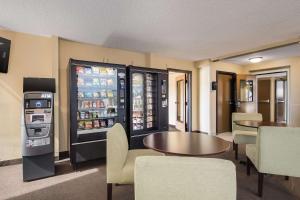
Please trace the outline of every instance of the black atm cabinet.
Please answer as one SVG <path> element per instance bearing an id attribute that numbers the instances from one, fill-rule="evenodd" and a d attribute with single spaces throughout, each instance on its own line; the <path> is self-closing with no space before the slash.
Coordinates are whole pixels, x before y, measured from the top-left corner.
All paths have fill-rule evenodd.
<path id="1" fill-rule="evenodd" d="M 133 66 L 129 66 L 127 69 L 127 83 L 128 81 L 127 90 L 129 91 L 129 95 L 127 109 L 128 107 L 127 116 L 128 120 L 127 129 L 129 131 L 128 135 L 130 147 L 132 149 L 140 148 L 144 148 L 143 141 L 144 137 L 151 133 L 164 131 L 168 131 L 168 74 L 167 70 L 163 70 L 150 68 L 145 68 Z"/>
<path id="2" fill-rule="evenodd" d="M 70 85 L 70 100 L 70 159 L 74 169 L 81 162 L 106 157 L 106 132 L 116 123 L 121 123 L 126 128 L 127 105 L 126 88 L 126 66 L 124 65 L 83 61 L 70 59 L 69 65 Z"/>

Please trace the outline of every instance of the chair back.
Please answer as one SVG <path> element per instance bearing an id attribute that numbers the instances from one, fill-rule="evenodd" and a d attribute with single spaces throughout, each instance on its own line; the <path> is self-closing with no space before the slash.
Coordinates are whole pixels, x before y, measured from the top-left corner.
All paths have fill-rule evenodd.
<path id="1" fill-rule="evenodd" d="M 260 172 L 264 173 L 296 177 L 300 177 L 300 128 L 276 127 L 260 127 L 258 132 L 256 144 L 257 161 L 258 169 Z"/>
<path id="2" fill-rule="evenodd" d="M 106 156 L 107 161 L 107 182 L 110 183 L 117 183 L 120 179 L 122 172 L 122 170 L 127 158 L 128 148 L 128 142 L 126 133 L 123 127 L 120 123 L 116 123 L 112 128 L 107 131 L 107 148 L 106 146 L 107 152 L 106 151 L 107 157 Z"/>
<path id="3" fill-rule="evenodd" d="M 135 190 L 135 200 L 197 200 L 201 199 L 212 200 L 216 199 L 229 200 L 236 200 L 236 171 L 235 166 L 231 161 L 219 159 L 207 158 L 182 157 L 170 156 L 160 157 L 148 156 L 146 157 L 137 157 L 135 165 Z"/>
<path id="4" fill-rule="evenodd" d="M 262 114 L 258 113 L 240 113 L 234 112 L 236 113 L 232 113 L 232 131 L 238 130 L 249 131 L 257 131 L 257 129 L 255 128 L 245 127 L 236 125 L 234 121 L 245 120 L 262 121 L 263 119 Z"/>

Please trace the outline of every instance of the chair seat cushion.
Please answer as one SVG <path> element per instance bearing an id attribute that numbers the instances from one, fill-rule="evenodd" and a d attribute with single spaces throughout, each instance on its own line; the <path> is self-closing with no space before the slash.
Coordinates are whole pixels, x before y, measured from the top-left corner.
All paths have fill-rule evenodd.
<path id="1" fill-rule="evenodd" d="M 137 157 L 142 156 L 164 156 L 164 154 L 153 150 L 147 149 L 138 149 L 134 150 L 129 150 L 127 155 L 127 159 L 123 168 L 122 173 L 122 177 L 121 182 L 118 183 L 120 184 L 133 184 L 134 182 L 134 171 L 135 161 Z"/>
<path id="2" fill-rule="evenodd" d="M 255 144 L 256 142 L 256 140 L 257 132 L 253 131 L 248 131 L 236 130 L 234 131 L 233 132 L 233 138 L 235 143 L 238 144 Z"/>
<path id="3" fill-rule="evenodd" d="M 247 144 L 246 147 L 246 154 L 247 156 L 255 166 L 257 169 L 257 162 L 258 164 L 257 160 L 258 162 L 257 153 L 256 144 Z"/>

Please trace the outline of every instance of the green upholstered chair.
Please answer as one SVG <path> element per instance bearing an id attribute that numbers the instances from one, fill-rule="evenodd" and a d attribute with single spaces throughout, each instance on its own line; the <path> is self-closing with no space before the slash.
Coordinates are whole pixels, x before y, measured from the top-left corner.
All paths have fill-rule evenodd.
<path id="1" fill-rule="evenodd" d="M 244 120 L 262 121 L 262 115 L 259 113 L 232 113 L 232 127 L 233 141 L 233 145 L 235 152 L 235 158 L 237 161 L 238 157 L 238 145 L 241 144 L 255 144 L 256 140 L 257 130 L 256 128 L 245 127 L 235 124 L 235 121 Z"/>
<path id="2" fill-rule="evenodd" d="M 258 181 L 258 192 L 259 196 L 262 196 L 263 180 L 264 174 L 269 174 L 280 175 L 288 177 L 290 176 L 295 177 L 300 177 L 300 128 L 274 127 L 260 127 L 257 136 L 256 140 L 256 144 L 246 144 L 247 166 L 247 174 L 250 175 L 250 169 L 251 163 L 256 167 L 259 176 Z"/>
<path id="3" fill-rule="evenodd" d="M 135 183 L 134 187 L 135 195 L 135 200 L 197 200 L 201 199 L 210 200 L 220 199 L 225 200 L 235 200 L 237 191 L 236 180 L 236 170 L 235 166 L 231 161 L 219 159 L 209 158 L 183 157 L 172 156 L 158 157 L 151 157 L 138 157 L 135 164 Z"/>
<path id="4" fill-rule="evenodd" d="M 148 156 L 146 155 L 159 156 L 164 155 L 164 154 L 151 150 L 146 149 L 132 150 L 128 150 L 128 142 L 126 132 L 121 124 L 117 123 L 107 132 L 107 174 L 107 198 L 112 200 L 112 184 L 134 184 L 134 167 L 135 159 L 139 156 Z"/>

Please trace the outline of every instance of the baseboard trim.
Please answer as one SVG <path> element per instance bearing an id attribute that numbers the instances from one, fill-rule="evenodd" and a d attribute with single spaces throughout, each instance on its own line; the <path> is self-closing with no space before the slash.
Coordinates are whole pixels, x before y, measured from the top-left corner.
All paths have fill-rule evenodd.
<path id="1" fill-rule="evenodd" d="M 59 152 L 59 160 L 61 160 L 69 158 L 69 151 L 61 151 L 63 152 Z"/>
<path id="2" fill-rule="evenodd" d="M 0 167 L 5 166 L 13 165 L 17 164 L 21 164 L 22 163 L 22 159 L 20 158 L 16 159 L 14 159 L 8 160 L 0 161 Z"/>
<path id="3" fill-rule="evenodd" d="M 176 125 L 169 124 L 169 127 L 176 128 Z"/>
<path id="4" fill-rule="evenodd" d="M 22 158 L 20 158 L 16 159 L 6 160 L 0 161 L 0 167 L 12 165 L 21 164 L 22 162 Z M 64 152 L 59 152 L 59 156 L 57 156 L 59 157 L 55 156 L 55 161 L 60 160 L 66 159 L 69 158 L 69 151 L 62 151 Z"/>

